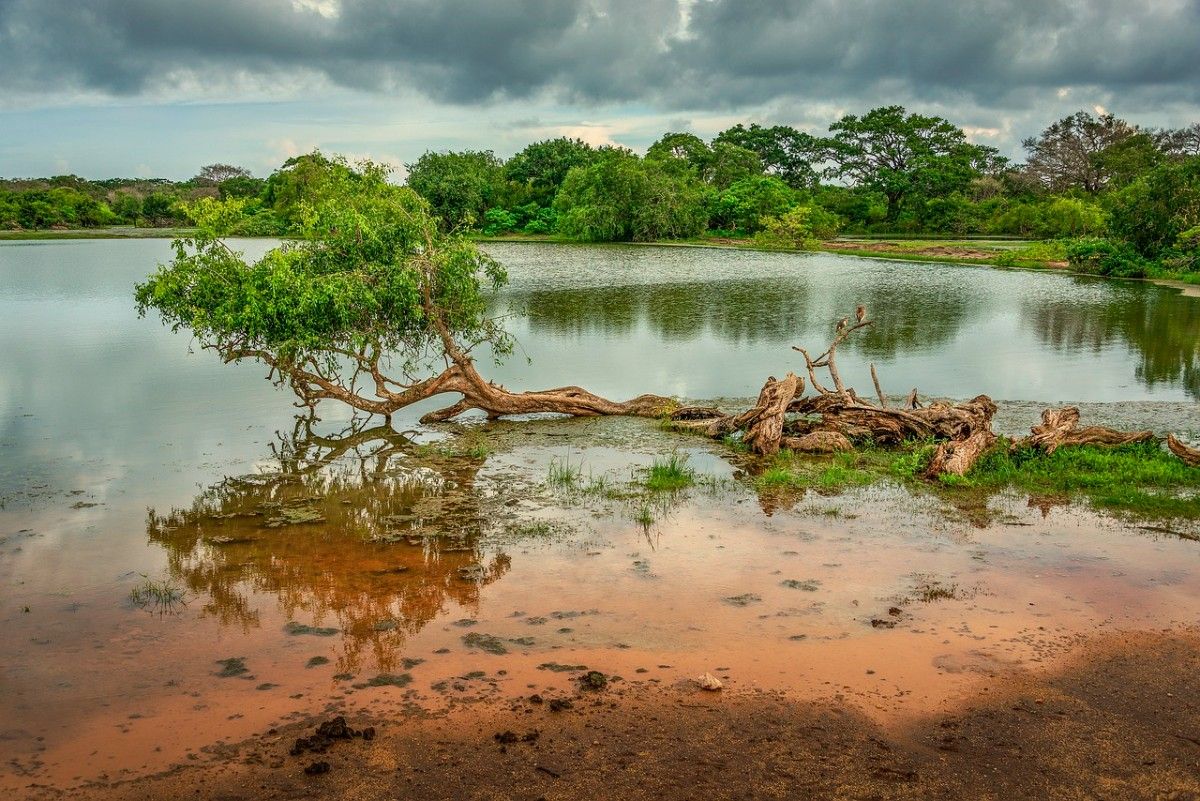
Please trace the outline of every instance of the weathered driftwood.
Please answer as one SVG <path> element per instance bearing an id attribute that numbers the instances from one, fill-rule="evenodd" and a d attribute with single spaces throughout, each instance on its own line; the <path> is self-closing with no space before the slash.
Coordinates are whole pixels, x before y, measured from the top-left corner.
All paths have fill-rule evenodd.
<path id="1" fill-rule="evenodd" d="M 927 477 L 934 478 L 943 474 L 962 476 L 966 474 L 974 464 L 996 441 L 997 437 L 990 429 L 979 429 L 964 439 L 956 439 L 940 443 L 933 456 L 926 473 Z"/>
<path id="2" fill-rule="evenodd" d="M 780 442 L 782 447 L 793 451 L 805 453 L 831 453 L 849 451 L 853 449 L 853 444 L 849 438 L 837 431 L 820 430 L 810 432 L 798 437 L 782 437 Z"/>
<path id="3" fill-rule="evenodd" d="M 869 367 L 877 402 L 864 399 L 842 381 L 836 361 L 838 347 L 853 333 L 872 325 L 863 306 L 857 306 L 853 324 L 847 316 L 836 324 L 834 337 L 827 350 L 814 358 L 804 347 L 792 348 L 804 357 L 809 386 L 815 394 L 805 395 L 806 381 L 790 372 L 782 379 L 768 377 L 753 408 L 734 415 L 709 407 L 682 407 L 669 416 L 674 428 L 719 438 L 740 432 L 744 443 L 754 454 L 773 455 L 783 448 L 805 453 L 830 453 L 853 450 L 855 440 L 887 445 L 899 445 L 910 440 L 933 440 L 939 443 L 925 475 L 931 479 L 943 474 L 965 475 L 985 452 L 998 441 L 991 424 L 998 407 L 986 394 L 961 403 L 934 402 L 922 407 L 915 387 L 900 405 L 890 405 L 873 364 Z M 1126 432 L 1099 426 L 1078 427 L 1079 411 L 1075 406 L 1044 410 L 1041 423 L 1032 428 L 1030 436 L 1013 444 L 1037 447 L 1050 454 L 1063 445 L 1091 445 L 1114 446 L 1158 440 L 1151 431 Z M 1200 466 L 1200 450 L 1183 445 L 1174 437 L 1168 437 L 1168 448 L 1188 465 Z M 827 370 L 828 378 L 819 377 L 818 370 Z"/>
<path id="4" fill-rule="evenodd" d="M 1166 440 L 1168 449 L 1190 467 L 1200 467 L 1200 449 L 1196 448 L 1192 448 L 1185 445 L 1173 435 L 1168 435 Z"/>
<path id="5" fill-rule="evenodd" d="M 1069 406 L 1056 409 L 1043 410 L 1041 424 L 1032 427 L 1030 436 L 1014 443 L 1014 447 L 1028 446 L 1043 449 L 1048 455 L 1063 445 L 1084 445 L 1117 446 L 1158 440 L 1152 431 L 1124 432 L 1101 426 L 1090 426 L 1077 429 L 1080 413 L 1077 407 Z"/>
<path id="6" fill-rule="evenodd" d="M 768 377 L 754 406 L 739 414 L 728 414 L 712 408 L 687 407 L 676 410 L 670 418 L 674 427 L 717 438 L 740 432 L 747 447 L 758 455 L 773 455 L 782 448 L 809 453 L 828 453 L 851 450 L 856 439 L 894 445 L 910 440 L 932 439 L 971 445 L 954 445 L 943 460 L 946 469 L 965 472 L 982 451 L 994 440 L 990 425 L 997 406 L 985 395 L 960 404 L 938 402 L 921 407 L 914 388 L 902 405 L 890 406 L 873 364 L 870 369 L 877 402 L 864 399 L 844 383 L 837 368 L 837 350 L 852 334 L 873 324 L 867 317 L 865 306 L 858 306 L 851 324 L 849 316 L 837 322 L 834 338 L 826 350 L 814 358 L 805 348 L 793 347 L 804 357 L 808 383 L 815 394 L 805 396 L 806 381 L 790 372 L 782 379 Z M 828 378 L 819 377 L 820 369 L 828 372 Z M 985 431 L 991 439 L 974 436 Z"/>

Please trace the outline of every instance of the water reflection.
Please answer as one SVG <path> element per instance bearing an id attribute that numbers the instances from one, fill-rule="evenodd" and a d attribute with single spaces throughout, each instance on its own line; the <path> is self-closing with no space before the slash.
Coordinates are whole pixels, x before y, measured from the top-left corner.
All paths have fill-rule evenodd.
<path id="1" fill-rule="evenodd" d="M 1061 351 L 1087 350 L 1099 354 L 1114 340 L 1128 343 L 1139 358 L 1134 370 L 1138 381 L 1150 387 L 1181 384 L 1191 398 L 1200 399 L 1200 301 L 1177 292 L 1133 284 L 1105 283 L 1102 292 L 1084 292 L 1072 297 L 1043 295 L 1022 309 L 1023 320 L 1047 343 Z M 1083 286 L 1096 284 L 1080 279 Z"/>
<path id="2" fill-rule="evenodd" d="M 484 459 L 465 454 L 445 456 L 433 448 L 422 447 L 386 426 L 367 427 L 360 422 L 330 437 L 316 434 L 310 419 L 299 419 L 293 431 L 280 437 L 258 473 L 226 479 L 201 493 L 190 508 L 148 513 L 148 538 L 168 551 L 168 572 L 194 596 L 205 598 L 203 612 L 227 624 L 247 628 L 259 625 L 255 595 L 273 595 L 289 619 L 342 630 L 341 670 L 354 671 L 368 653 L 382 672 L 394 669 L 405 641 L 443 611 L 449 602 L 468 608 L 477 605 L 482 588 L 506 573 L 510 559 L 502 552 L 486 553 L 479 540 L 487 519 L 473 484 Z"/>
<path id="3" fill-rule="evenodd" d="M 930 264 L 900 264 L 819 254 L 772 254 L 681 248 L 594 248 L 488 244 L 489 250 L 508 267 L 512 282 L 497 301 L 497 311 L 525 313 L 511 325 L 534 364 L 502 367 L 499 377 L 515 387 L 570 381 L 621 396 L 648 390 L 683 393 L 693 398 L 740 397 L 756 391 L 762 377 L 788 368 L 791 344 L 817 346 L 827 341 L 834 322 L 861 302 L 867 304 L 877 325 L 844 347 L 863 361 L 876 361 L 887 388 L 900 393 L 914 386 L 934 395 L 964 397 L 983 392 L 1001 400 L 1102 401 L 1200 399 L 1200 299 L 1145 282 L 1108 281 L 1076 276 Z"/>
<path id="4" fill-rule="evenodd" d="M 870 358 L 892 358 L 900 351 L 935 348 L 957 335 L 962 325 L 979 309 L 971 293 L 959 284 L 937 289 L 944 305 L 932 311 L 927 297 L 880 285 L 866 286 L 853 293 L 843 291 L 844 298 L 814 297 L 809 285 L 775 279 L 704 281 L 650 285 L 539 289 L 505 293 L 508 311 L 524 313 L 532 336 L 576 336 L 631 337 L 645 330 L 667 343 L 686 343 L 704 336 L 715 337 L 727 345 L 799 343 L 807 333 L 828 338 L 838 309 L 851 310 L 860 302 L 871 308 L 877 326 L 846 344 L 846 350 L 857 350 Z"/>

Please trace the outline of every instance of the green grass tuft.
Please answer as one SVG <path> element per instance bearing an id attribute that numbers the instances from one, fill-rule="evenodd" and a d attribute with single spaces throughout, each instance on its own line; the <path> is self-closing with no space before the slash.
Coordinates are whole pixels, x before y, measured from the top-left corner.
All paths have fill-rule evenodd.
<path id="1" fill-rule="evenodd" d="M 687 465 L 687 457 L 674 452 L 670 456 L 663 458 L 656 457 L 647 471 L 645 486 L 652 491 L 675 491 L 689 486 L 695 483 L 696 479 L 695 471 Z"/>
<path id="2" fill-rule="evenodd" d="M 161 614 L 171 613 L 177 611 L 178 607 L 186 605 L 186 594 L 184 590 L 173 583 L 169 579 L 153 580 L 143 574 L 143 580 L 130 591 L 129 600 L 134 606 Z"/>

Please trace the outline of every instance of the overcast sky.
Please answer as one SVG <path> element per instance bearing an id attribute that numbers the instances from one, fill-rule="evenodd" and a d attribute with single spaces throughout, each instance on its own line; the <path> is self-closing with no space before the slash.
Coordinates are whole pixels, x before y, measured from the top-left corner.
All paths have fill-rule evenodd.
<path id="1" fill-rule="evenodd" d="M 643 149 L 666 130 L 689 130 L 706 137 L 736 122 L 788 123 L 817 134 L 841 114 L 893 103 L 950 118 L 977 140 L 1019 157 L 1021 139 L 1077 108 L 1105 109 L 1146 126 L 1177 126 L 1200 119 L 1200 0 L 478 0 L 0 0 L 0 177 L 47 175 L 190 177 L 206 162 L 233 162 L 264 175 L 286 158 L 313 148 L 404 164 L 428 149 L 487 148 L 507 157 L 531 140 L 564 134 Z"/>

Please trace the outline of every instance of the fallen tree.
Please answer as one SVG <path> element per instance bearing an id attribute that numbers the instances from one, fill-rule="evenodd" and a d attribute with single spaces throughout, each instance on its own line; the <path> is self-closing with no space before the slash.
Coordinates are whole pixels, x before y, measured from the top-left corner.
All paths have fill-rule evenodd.
<path id="1" fill-rule="evenodd" d="M 963 475 L 999 440 L 991 425 L 998 406 L 985 394 L 961 403 L 934 402 L 923 406 L 914 388 L 899 405 L 890 404 L 873 364 L 869 366 L 876 398 L 868 401 L 843 382 L 837 364 L 837 349 L 853 334 L 872 325 L 863 306 L 856 307 L 853 324 L 847 316 L 836 324 L 834 338 L 826 350 L 815 358 L 804 348 L 794 347 L 804 358 L 808 382 L 815 394 L 806 395 L 806 380 L 790 372 L 783 378 L 768 377 L 753 408 L 735 414 L 708 407 L 683 407 L 670 414 L 672 428 L 718 438 L 740 435 L 742 443 L 753 453 L 769 457 L 783 449 L 811 453 L 828 453 L 852 450 L 858 442 L 896 446 L 908 441 L 933 441 L 938 443 L 925 474 L 932 479 L 944 474 Z M 1012 443 L 1012 448 L 1029 447 L 1052 453 L 1063 445 L 1117 446 L 1158 440 L 1150 431 L 1125 432 L 1099 426 L 1078 427 L 1079 411 L 1075 406 L 1043 411 L 1041 424 L 1033 427 L 1030 436 Z M 1167 439 L 1169 449 L 1190 466 L 1200 465 L 1200 450 L 1190 449 L 1172 436 Z"/>
<path id="2" fill-rule="evenodd" d="M 464 238 L 441 232 L 424 201 L 409 189 L 388 184 L 384 168 L 366 162 L 353 169 L 335 159 L 308 179 L 304 238 L 283 245 L 251 262 L 224 241 L 241 216 L 241 200 L 203 200 L 187 208 L 198 227 L 195 236 L 174 242 L 175 258 L 135 290 L 140 312 L 156 309 L 173 329 L 189 328 L 204 348 L 216 350 L 226 363 L 254 359 L 266 364 L 270 380 L 292 387 L 301 405 L 313 410 L 321 400 L 338 400 L 364 412 L 386 416 L 438 395 L 459 396 L 457 400 L 424 416 L 423 422 L 444 421 L 469 410 L 481 410 L 490 417 L 545 412 L 582 416 L 609 415 L 657 416 L 676 407 L 671 399 L 647 394 L 628 401 L 611 401 L 574 385 L 518 394 L 485 379 L 477 369 L 473 351 L 484 346 L 497 361 L 510 353 L 513 342 L 499 321 L 486 316 L 486 284 L 497 289 L 507 278 L 502 267 Z"/>

